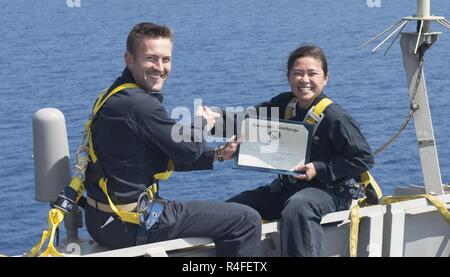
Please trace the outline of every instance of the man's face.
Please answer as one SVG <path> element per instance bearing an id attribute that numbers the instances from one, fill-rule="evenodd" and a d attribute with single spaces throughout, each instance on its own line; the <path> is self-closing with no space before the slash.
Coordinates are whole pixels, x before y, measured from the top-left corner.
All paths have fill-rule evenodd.
<path id="1" fill-rule="evenodd" d="M 167 38 L 144 38 L 137 47 L 134 54 L 127 52 L 125 54 L 125 61 L 135 80 L 138 85 L 147 91 L 158 92 L 162 90 L 165 81 L 171 70 L 172 58 L 172 42 Z"/>

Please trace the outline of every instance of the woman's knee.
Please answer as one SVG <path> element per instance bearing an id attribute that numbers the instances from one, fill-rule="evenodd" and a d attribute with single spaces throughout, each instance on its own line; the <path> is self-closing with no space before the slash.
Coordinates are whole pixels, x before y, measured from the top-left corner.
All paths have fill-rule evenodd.
<path id="1" fill-rule="evenodd" d="M 307 197 L 299 196 L 289 198 L 286 202 L 282 212 L 282 217 L 285 217 L 284 218 L 293 216 L 298 217 L 311 217 L 312 214 L 317 214 L 318 210 L 318 207 L 316 203 L 313 199 Z"/>

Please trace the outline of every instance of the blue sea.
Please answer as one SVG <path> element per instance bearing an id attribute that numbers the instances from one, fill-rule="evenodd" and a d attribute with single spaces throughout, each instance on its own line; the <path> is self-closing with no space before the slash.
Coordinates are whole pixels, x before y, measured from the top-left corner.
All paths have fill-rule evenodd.
<path id="1" fill-rule="evenodd" d="M 330 79 L 326 92 L 334 100 L 350 112 L 359 122 L 365 135 L 374 149 L 382 145 L 402 124 L 409 111 L 409 98 L 400 50 L 397 42 L 388 55 L 371 54 L 368 48 L 356 50 L 359 45 L 405 16 L 415 14 L 416 0 L 378 1 L 378 6 L 370 7 L 367 0 L 281 0 L 277 1 L 243 0 L 214 1 L 210 0 L 187 1 L 175 0 L 115 0 L 105 1 L 83 0 L 76 1 L 50 0 L 32 1 L 2 1 L 0 63 L 0 254 L 17 255 L 29 250 L 38 241 L 43 230 L 47 228 L 48 204 L 34 201 L 34 175 L 32 129 L 32 116 L 38 110 L 45 107 L 58 108 L 65 114 L 72 161 L 77 147 L 81 142 L 83 126 L 98 92 L 112 82 L 122 71 L 124 64 L 123 57 L 126 37 L 131 27 L 137 22 L 150 21 L 171 26 L 174 30 L 173 72 L 164 89 L 165 103 L 169 112 L 180 106 L 193 110 L 193 100 L 200 97 L 204 104 L 212 106 L 240 106 L 247 107 L 268 99 L 280 92 L 289 90 L 285 66 L 289 52 L 302 43 L 311 42 L 320 45 L 328 56 Z M 222 201 L 242 191 L 266 184 L 276 176 L 272 174 L 232 169 L 232 162 L 217 165 L 213 171 L 178 173 L 161 185 L 161 194 L 168 199 L 205 199 Z M 450 102 L 450 31 L 434 24 L 432 30 L 443 31 L 438 42 L 427 52 L 425 67 L 429 97 L 443 180 L 446 184 L 450 178 L 450 124 L 448 113 Z M 412 121 L 394 145 L 376 157 L 376 165 L 372 172 L 386 194 L 391 193 L 396 185 L 423 184 L 414 127 Z M 432 13 L 450 18 L 450 2 L 446 0 L 433 0 Z M 405 30 L 412 31 L 416 27 L 411 24 Z M 81 236 L 87 237 L 86 230 L 81 230 Z M 81 7 L 69 7 L 79 2 Z"/>

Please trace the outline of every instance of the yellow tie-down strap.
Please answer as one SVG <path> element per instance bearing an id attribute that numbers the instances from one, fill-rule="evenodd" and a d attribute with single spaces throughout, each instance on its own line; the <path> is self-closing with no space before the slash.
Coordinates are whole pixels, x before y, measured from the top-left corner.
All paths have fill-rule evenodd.
<path id="1" fill-rule="evenodd" d="M 48 230 L 44 230 L 41 238 L 40 242 L 33 247 L 30 252 L 27 256 L 34 257 L 38 256 L 40 249 L 41 249 L 47 239 L 50 239 L 46 250 L 43 251 L 39 256 L 42 257 L 49 257 L 47 256 L 56 257 L 60 257 L 64 256 L 54 247 L 54 238 L 57 228 L 64 218 L 64 213 L 60 209 L 54 208 L 49 211 L 48 216 L 48 222 L 49 226 Z"/>
<path id="2" fill-rule="evenodd" d="M 418 194 L 420 195 L 415 195 L 395 196 L 391 196 L 383 197 L 381 201 L 382 206 L 383 205 L 391 205 L 389 204 L 405 201 L 417 199 L 422 198 L 426 198 L 432 205 L 436 207 L 437 211 L 442 215 L 448 224 L 450 224 L 450 213 L 443 202 L 438 199 L 434 196 L 429 194 Z"/>
<path id="3" fill-rule="evenodd" d="M 356 205 L 350 209 L 350 228 L 349 241 L 349 245 L 350 257 L 356 257 L 357 255 L 358 236 L 359 232 L 359 225 L 360 221 L 359 210 L 359 205 Z"/>
<path id="4" fill-rule="evenodd" d="M 350 226 L 349 245 L 350 257 L 357 257 L 357 248 L 358 242 L 359 226 L 360 220 L 359 211 L 360 207 L 368 206 L 371 203 L 367 203 L 367 196 L 362 198 L 358 199 L 357 204 L 350 209 Z M 360 176 L 360 185 L 364 187 L 366 190 L 370 187 L 375 195 L 371 196 L 377 198 L 376 203 L 380 202 L 382 198 L 382 192 L 378 184 L 373 177 L 368 171 L 364 171 Z M 375 202 L 375 199 L 372 200 Z"/>
<path id="5" fill-rule="evenodd" d="M 448 224 L 450 224 L 450 213 L 443 202 L 438 199 L 434 196 L 429 194 L 421 194 L 417 195 L 393 196 L 388 196 L 381 198 L 381 205 L 388 205 L 404 201 L 413 200 L 421 198 L 425 198 L 430 201 L 431 204 L 436 207 L 437 211 L 441 214 Z M 359 213 L 360 205 L 356 205 L 350 209 L 350 225 L 349 248 L 351 257 L 356 257 L 357 253 L 358 235 L 360 218 Z"/>

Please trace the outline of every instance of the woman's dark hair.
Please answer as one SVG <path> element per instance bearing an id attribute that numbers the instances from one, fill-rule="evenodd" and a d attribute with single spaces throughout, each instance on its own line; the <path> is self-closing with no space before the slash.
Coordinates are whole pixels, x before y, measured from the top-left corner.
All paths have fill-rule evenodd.
<path id="1" fill-rule="evenodd" d="M 289 75 L 292 67 L 294 63 L 298 58 L 307 57 L 311 57 L 321 61 L 322 65 L 322 68 L 324 72 L 324 73 L 326 77 L 328 73 L 328 69 L 327 62 L 325 54 L 321 48 L 315 45 L 311 44 L 305 44 L 292 51 L 288 59 L 287 66 L 287 76 L 289 79 Z"/>

